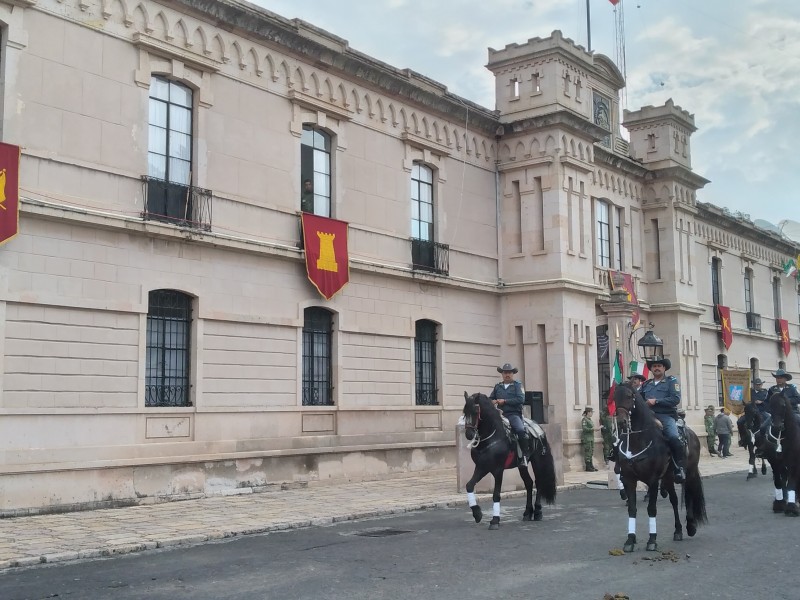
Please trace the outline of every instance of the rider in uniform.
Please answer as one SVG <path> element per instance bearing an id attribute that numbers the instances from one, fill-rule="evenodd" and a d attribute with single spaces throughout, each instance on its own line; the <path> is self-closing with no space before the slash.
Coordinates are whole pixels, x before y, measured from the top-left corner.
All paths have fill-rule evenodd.
<path id="1" fill-rule="evenodd" d="M 789 399 L 793 409 L 797 413 L 800 409 L 800 394 L 794 386 L 787 383 L 792 379 L 792 375 L 780 368 L 771 374 L 776 378 L 776 384 L 767 391 L 767 405 L 771 396 L 777 393 L 783 392 L 785 397 Z"/>
<path id="2" fill-rule="evenodd" d="M 654 412 L 656 417 L 661 423 L 663 427 L 663 433 L 670 448 L 675 465 L 675 483 L 681 483 L 685 482 L 685 449 L 680 439 L 676 421 L 678 417 L 677 408 L 680 403 L 680 384 L 675 376 L 666 376 L 666 372 L 671 368 L 671 361 L 665 357 L 646 362 L 654 377 L 644 383 L 640 392 Z"/>
<path id="3" fill-rule="evenodd" d="M 525 429 L 522 413 L 525 397 L 525 391 L 522 383 L 514 379 L 514 375 L 518 373 L 518 369 L 506 362 L 502 367 L 497 367 L 497 371 L 502 374 L 503 380 L 495 385 L 489 396 L 495 406 L 499 407 L 508 421 L 511 428 L 515 434 L 525 459 L 532 453 L 529 438 Z"/>
<path id="4" fill-rule="evenodd" d="M 763 425 L 765 419 L 768 414 L 768 406 L 766 402 L 768 395 L 768 391 L 763 388 L 763 380 L 757 377 L 753 382 L 753 386 L 750 392 L 750 400 L 758 411 Z M 745 422 L 746 418 L 743 413 L 737 420 L 737 428 L 739 432 L 739 446 L 743 447 L 747 447 L 747 433 L 745 429 Z"/>

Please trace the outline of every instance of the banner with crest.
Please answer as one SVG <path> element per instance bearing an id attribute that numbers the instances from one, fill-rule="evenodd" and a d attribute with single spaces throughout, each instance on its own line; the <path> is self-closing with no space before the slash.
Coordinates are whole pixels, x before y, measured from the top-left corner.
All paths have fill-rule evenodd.
<path id="1" fill-rule="evenodd" d="M 308 278 L 326 300 L 330 300 L 349 280 L 348 233 L 348 223 L 307 213 L 302 213 L 302 226 Z"/>
<path id="2" fill-rule="evenodd" d="M 750 403 L 751 373 L 749 369 L 729 369 L 721 369 L 724 403 L 725 408 L 729 410 L 732 415 L 739 416 L 743 414 L 745 405 Z"/>

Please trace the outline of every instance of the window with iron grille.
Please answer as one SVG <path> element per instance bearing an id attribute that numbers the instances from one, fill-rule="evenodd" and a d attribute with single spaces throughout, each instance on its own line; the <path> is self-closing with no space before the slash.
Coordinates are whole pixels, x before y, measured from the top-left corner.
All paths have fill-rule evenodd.
<path id="1" fill-rule="evenodd" d="M 302 383 L 302 405 L 307 406 L 320 406 L 333 405 L 332 358 L 333 321 L 331 312 L 321 308 L 312 307 L 304 310 L 304 325 L 302 333 L 303 344 Z"/>
<path id="2" fill-rule="evenodd" d="M 331 217 L 331 136 L 325 132 L 309 124 L 304 124 L 301 139 L 301 211 L 327 217 Z"/>
<path id="3" fill-rule="evenodd" d="M 437 324 L 431 321 L 421 320 L 416 322 L 415 349 L 415 396 L 417 405 L 438 405 L 437 397 L 438 393 L 437 387 L 436 366 Z"/>
<path id="4" fill-rule="evenodd" d="M 609 211 L 609 206 L 607 202 L 600 200 L 596 200 L 596 224 L 597 262 L 598 266 L 607 268 L 611 266 L 610 257 L 610 234 Z"/>
<path id="5" fill-rule="evenodd" d="M 154 290 L 149 293 L 149 302 L 147 322 L 147 349 L 145 383 L 145 406 L 190 406 L 190 333 L 192 320 L 191 297 L 176 290 Z"/>
<path id="6" fill-rule="evenodd" d="M 414 163 L 412 167 L 411 184 L 411 238 L 429 241 L 434 241 L 433 198 L 433 170 L 421 163 Z"/>
<path id="7" fill-rule="evenodd" d="M 192 113 L 193 99 L 192 89 L 162 77 L 154 76 L 151 79 L 149 107 L 148 158 L 148 205 L 147 212 L 152 216 L 162 216 L 170 220 L 186 220 L 192 213 L 190 188 L 192 177 L 192 142 L 193 117 Z"/>

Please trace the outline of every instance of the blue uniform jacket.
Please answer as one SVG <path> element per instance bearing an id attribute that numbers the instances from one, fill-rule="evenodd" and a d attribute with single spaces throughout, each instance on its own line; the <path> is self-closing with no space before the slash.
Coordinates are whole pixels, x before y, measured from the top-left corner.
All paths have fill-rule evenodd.
<path id="1" fill-rule="evenodd" d="M 768 391 L 764 389 L 759 390 L 751 389 L 751 401 L 755 403 L 755 407 L 763 414 L 768 412 L 768 405 L 766 404 L 766 400 L 768 396 Z"/>
<path id="2" fill-rule="evenodd" d="M 500 399 L 506 400 L 504 404 L 499 406 L 504 414 L 515 414 L 522 415 L 522 408 L 524 404 L 524 389 L 521 383 L 515 380 L 507 389 L 502 381 L 495 385 L 489 396 L 491 400 Z"/>
<path id="3" fill-rule="evenodd" d="M 798 405 L 800 405 L 800 394 L 795 387 L 791 385 L 787 385 L 784 389 L 784 396 L 789 399 L 794 410 L 798 412 Z M 767 397 L 767 401 L 775 393 L 780 391 L 777 385 L 770 387 Z"/>
<path id="4" fill-rule="evenodd" d="M 657 383 L 652 379 L 645 382 L 640 391 L 645 400 L 652 398 L 656 398 L 656 404 L 651 407 L 654 413 L 668 415 L 677 418 L 677 407 L 680 403 L 681 399 L 680 392 L 680 386 L 676 377 L 672 376 L 667 376 Z"/>

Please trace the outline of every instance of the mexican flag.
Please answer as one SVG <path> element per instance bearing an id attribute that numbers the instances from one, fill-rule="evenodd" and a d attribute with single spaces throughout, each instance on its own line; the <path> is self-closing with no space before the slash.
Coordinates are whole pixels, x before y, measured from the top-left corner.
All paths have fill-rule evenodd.
<path id="1" fill-rule="evenodd" d="M 614 416 L 616 413 L 616 408 L 614 396 L 616 386 L 622 382 L 622 374 L 620 365 L 621 361 L 621 352 L 617 350 L 611 374 L 611 382 L 607 404 L 609 412 L 609 415 Z"/>
<path id="2" fill-rule="evenodd" d="M 647 366 L 646 362 L 639 362 L 634 360 L 630 362 L 629 375 L 637 374 L 641 375 L 645 377 L 645 379 L 650 379 L 650 372 Z"/>

